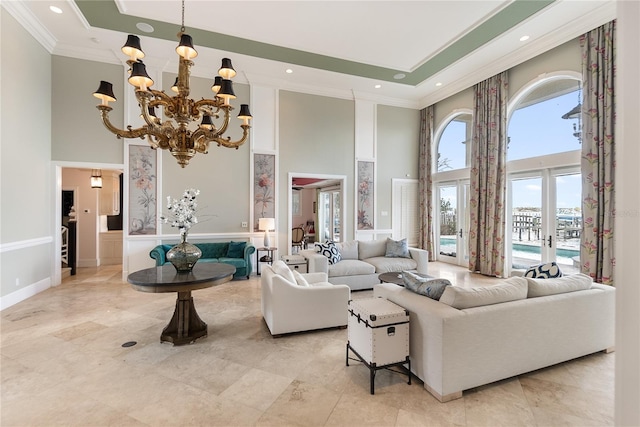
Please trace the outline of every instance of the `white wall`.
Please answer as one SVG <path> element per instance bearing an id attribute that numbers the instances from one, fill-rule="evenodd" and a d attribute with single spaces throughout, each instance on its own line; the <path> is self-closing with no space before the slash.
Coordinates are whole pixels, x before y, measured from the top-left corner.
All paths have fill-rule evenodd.
<path id="1" fill-rule="evenodd" d="M 53 265 L 51 260 L 52 242 L 51 189 L 53 185 L 50 175 L 51 149 L 51 56 L 4 8 L 0 8 L 0 37 L 1 41 L 0 58 L 2 65 L 0 80 L 0 150 L 1 154 L 0 165 L 0 271 L 0 308 L 5 308 L 51 285 Z"/>
<path id="2" fill-rule="evenodd" d="M 640 2 L 634 1 L 618 1 L 617 54 L 617 90 L 616 163 L 616 215 L 615 222 L 616 244 L 615 248 L 616 260 L 615 274 L 616 290 L 616 313 L 615 426 L 640 426 L 640 289 L 637 264 L 640 251 L 640 199 L 637 192 L 640 187 L 640 120 L 640 84 L 638 78 L 640 74 L 640 57 L 638 47 L 640 43 Z"/>

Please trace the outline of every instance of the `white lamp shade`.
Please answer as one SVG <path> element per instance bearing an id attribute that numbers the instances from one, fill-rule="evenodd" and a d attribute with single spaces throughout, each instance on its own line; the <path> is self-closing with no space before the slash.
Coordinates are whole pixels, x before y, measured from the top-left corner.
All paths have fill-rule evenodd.
<path id="1" fill-rule="evenodd" d="M 273 218 L 259 218 L 258 230 L 263 231 L 267 231 L 274 230 L 275 228 L 275 219 Z"/>
<path id="2" fill-rule="evenodd" d="M 258 229 L 261 231 L 265 231 L 264 240 L 263 244 L 265 248 L 270 248 L 270 241 L 268 233 L 270 229 L 271 230 L 275 229 L 275 218 L 259 218 Z"/>

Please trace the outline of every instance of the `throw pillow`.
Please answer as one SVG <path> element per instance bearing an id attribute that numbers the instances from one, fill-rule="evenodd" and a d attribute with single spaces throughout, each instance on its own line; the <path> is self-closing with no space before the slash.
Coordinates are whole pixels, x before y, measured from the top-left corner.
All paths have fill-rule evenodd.
<path id="1" fill-rule="evenodd" d="M 226 257 L 231 258 L 243 258 L 244 256 L 244 251 L 246 246 L 246 242 L 235 242 L 231 241 L 229 244 Z"/>
<path id="2" fill-rule="evenodd" d="M 302 274 L 297 271 L 294 270 L 293 273 L 296 282 L 299 286 L 303 287 L 307 287 L 311 286 L 308 282 L 302 275 Z"/>
<path id="3" fill-rule="evenodd" d="M 543 279 L 562 277 L 562 273 L 558 266 L 556 262 L 547 263 L 538 265 L 530 266 L 526 272 L 525 271 L 524 277 Z"/>
<path id="4" fill-rule="evenodd" d="M 407 240 L 406 238 L 398 241 L 392 240 L 394 239 L 387 238 L 386 243 L 386 250 L 385 257 L 395 257 L 408 258 L 410 257 L 408 247 Z"/>
<path id="5" fill-rule="evenodd" d="M 447 286 L 451 285 L 450 281 L 446 279 L 434 278 L 427 278 L 408 271 L 403 271 L 402 274 L 405 287 L 406 288 L 418 294 L 426 296 L 435 300 L 439 300 Z"/>
<path id="6" fill-rule="evenodd" d="M 528 284 L 528 298 L 545 296 L 588 289 L 591 288 L 593 281 L 591 277 L 582 273 L 578 273 L 557 278 L 549 279 L 541 279 L 527 278 Z"/>
<path id="7" fill-rule="evenodd" d="M 446 287 L 439 301 L 454 308 L 463 309 L 506 302 L 517 300 L 526 299 L 528 288 L 527 279 L 520 277 L 512 277 L 496 285 L 470 288 L 455 286 L 450 286 Z"/>
<path id="8" fill-rule="evenodd" d="M 341 255 L 339 250 L 335 243 L 331 241 L 327 241 L 324 243 L 315 243 L 316 252 L 320 253 L 328 258 L 329 264 L 337 264 L 341 259 Z"/>
<path id="9" fill-rule="evenodd" d="M 284 261 L 280 260 L 274 262 L 272 268 L 275 273 L 281 276 L 286 280 L 290 282 L 294 285 L 297 284 L 294 274 Z"/>

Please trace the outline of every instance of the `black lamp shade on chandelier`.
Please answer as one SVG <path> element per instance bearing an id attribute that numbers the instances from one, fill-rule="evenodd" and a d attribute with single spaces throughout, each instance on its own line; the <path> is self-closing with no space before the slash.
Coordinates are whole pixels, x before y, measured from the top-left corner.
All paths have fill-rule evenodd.
<path id="1" fill-rule="evenodd" d="M 223 58 L 222 63 L 211 89 L 215 95 L 212 99 L 202 99 L 195 101 L 189 98 L 190 86 L 190 69 L 194 64 L 191 60 L 199 55 L 193 45 L 192 37 L 184 32 L 184 0 L 183 2 L 183 24 L 179 36 L 179 45 L 175 48 L 179 58 L 178 76 L 171 89 L 177 95 L 171 96 L 162 91 L 151 89 L 154 82 L 147 73 L 145 64 L 140 60 L 145 57 L 138 35 L 128 35 L 126 42 L 121 51 L 130 58 L 126 61 L 130 68 L 128 82 L 135 87 L 135 95 L 145 124 L 138 128 L 127 126 L 125 130 L 117 128 L 109 120 L 109 112 L 113 109 L 108 104 L 116 101 L 111 82 L 101 81 L 99 87 L 93 95 L 102 101 L 97 107 L 105 127 L 119 138 L 147 138 L 151 147 L 169 150 L 181 166 L 185 167 L 197 152 L 206 154 L 211 142 L 224 147 L 238 149 L 248 138 L 250 126 L 249 122 L 252 117 L 247 104 L 241 104 L 238 118 L 242 120 L 242 135 L 238 141 L 231 141 L 231 137 L 222 137 L 227 132 L 230 119 L 230 112 L 234 109 L 229 101 L 236 98 L 231 79 L 237 74 L 229 58 Z M 188 124 L 196 122 L 195 129 L 189 129 Z M 161 108 L 158 114 L 156 108 Z"/>

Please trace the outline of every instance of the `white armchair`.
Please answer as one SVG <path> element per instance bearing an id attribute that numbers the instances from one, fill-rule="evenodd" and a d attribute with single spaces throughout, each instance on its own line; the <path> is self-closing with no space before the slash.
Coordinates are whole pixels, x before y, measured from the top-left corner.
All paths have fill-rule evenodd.
<path id="1" fill-rule="evenodd" d="M 350 288 L 346 285 L 334 285 L 328 282 L 326 273 L 310 273 L 301 275 L 308 282 L 308 286 L 299 285 L 292 273 L 283 261 L 276 261 L 273 266 L 265 266 L 261 273 L 262 302 L 261 306 L 264 319 L 272 335 L 278 335 L 294 332 L 346 326 L 348 321 L 348 302 L 350 298 Z"/>

